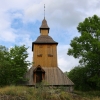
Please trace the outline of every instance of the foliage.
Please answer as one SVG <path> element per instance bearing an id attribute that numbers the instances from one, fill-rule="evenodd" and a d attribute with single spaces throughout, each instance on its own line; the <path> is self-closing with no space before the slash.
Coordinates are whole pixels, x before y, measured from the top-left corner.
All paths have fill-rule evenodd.
<path id="1" fill-rule="evenodd" d="M 75 87 L 73 87 L 77 90 L 86 91 L 87 90 L 91 90 L 91 88 L 88 81 L 87 82 L 88 78 L 87 80 L 88 76 L 87 78 L 87 72 L 85 68 L 86 67 L 82 67 L 78 66 L 74 68 L 66 75 L 75 83 Z"/>
<path id="2" fill-rule="evenodd" d="M 25 81 L 25 80 L 24 76 L 27 70 L 27 68 L 30 63 L 27 61 L 26 60 L 27 56 L 28 57 L 27 49 L 29 48 L 27 48 L 23 45 L 24 46 L 16 46 L 14 47 L 9 50 L 5 47 L 4 46 L 0 46 L 0 86 L 7 85 L 16 84 L 14 85 L 20 84 Z"/>
<path id="3" fill-rule="evenodd" d="M 4 46 L 0 45 L 0 67 L 2 66 L 6 66 L 4 65 L 8 64 L 9 56 L 8 49 Z"/>
<path id="4" fill-rule="evenodd" d="M 100 98 L 100 91 L 84 91 L 86 92 L 80 91 L 74 91 L 74 93 L 83 97 L 87 97 L 92 99 L 93 98 L 98 97 L 98 100 L 100 99 L 99 96 Z M 94 98 L 94 100 L 95 100 L 95 99 Z"/>
<path id="5" fill-rule="evenodd" d="M 100 91 L 100 55 L 99 57 L 100 53 L 100 18 L 96 15 L 92 16 L 94 17 L 85 18 L 85 20 L 83 22 L 79 23 L 78 27 L 77 28 L 80 34 L 80 36 L 79 37 L 75 37 L 71 42 L 71 44 L 70 42 L 71 47 L 68 51 L 68 55 L 71 55 L 75 57 L 75 58 L 79 58 L 80 60 L 79 59 L 80 66 L 84 66 L 85 72 L 84 72 L 86 75 L 86 79 L 83 79 L 83 80 L 87 81 L 92 89 L 99 89 Z M 80 75 L 78 69 L 76 73 L 77 75 L 77 72 L 80 77 L 81 77 L 80 80 L 83 77 L 80 72 Z M 80 71 L 84 69 L 79 69 Z M 83 83 L 86 84 L 88 83 Z"/>

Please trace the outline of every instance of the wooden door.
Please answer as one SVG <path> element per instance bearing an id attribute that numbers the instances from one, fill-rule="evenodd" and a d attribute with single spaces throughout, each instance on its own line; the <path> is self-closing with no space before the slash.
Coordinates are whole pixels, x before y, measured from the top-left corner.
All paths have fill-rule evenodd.
<path id="1" fill-rule="evenodd" d="M 41 71 L 37 71 L 36 74 L 36 83 L 38 83 L 42 82 L 42 72 Z"/>

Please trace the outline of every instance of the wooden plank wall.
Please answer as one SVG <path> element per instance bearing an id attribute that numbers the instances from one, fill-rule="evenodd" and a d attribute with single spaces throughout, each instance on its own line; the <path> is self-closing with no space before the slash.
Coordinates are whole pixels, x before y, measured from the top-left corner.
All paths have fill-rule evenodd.
<path id="1" fill-rule="evenodd" d="M 41 30 L 41 35 L 48 35 L 48 30 Z"/>
<path id="2" fill-rule="evenodd" d="M 45 45 L 47 44 L 44 45 L 40 44 L 42 45 L 36 44 L 34 44 L 34 49 L 33 62 L 34 62 L 33 66 L 35 67 L 39 65 L 42 67 L 57 67 L 58 66 L 57 63 L 57 45 L 55 44 L 51 44 L 47 45 L 49 44 Z"/>

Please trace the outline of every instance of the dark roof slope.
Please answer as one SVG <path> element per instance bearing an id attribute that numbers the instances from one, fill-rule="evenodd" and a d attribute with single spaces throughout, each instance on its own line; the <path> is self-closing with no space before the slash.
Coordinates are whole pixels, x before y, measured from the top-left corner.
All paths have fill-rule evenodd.
<path id="1" fill-rule="evenodd" d="M 46 35 L 41 35 L 35 40 L 37 41 L 33 42 L 34 44 L 37 43 L 50 43 L 59 44 L 53 40 L 50 36 Z"/>
<path id="2" fill-rule="evenodd" d="M 34 44 L 58 44 L 58 42 L 54 41 L 50 36 L 46 35 L 41 35 L 35 40 L 37 41 L 32 42 L 32 50 L 33 52 L 33 48 Z"/>
<path id="3" fill-rule="evenodd" d="M 67 86 L 65 85 L 72 86 L 75 84 L 61 71 L 58 67 L 57 67 L 42 67 L 45 72 L 45 80 L 47 84 L 45 85 L 64 85 Z M 34 69 L 37 67 L 31 67 L 31 68 L 28 72 L 26 76 L 29 80 L 27 84 L 28 85 L 35 85 L 35 83 L 33 81 L 33 75 Z"/>
<path id="4" fill-rule="evenodd" d="M 40 28 L 40 29 L 43 28 L 49 28 L 47 24 L 47 21 L 44 19 L 43 18 L 42 24 Z"/>

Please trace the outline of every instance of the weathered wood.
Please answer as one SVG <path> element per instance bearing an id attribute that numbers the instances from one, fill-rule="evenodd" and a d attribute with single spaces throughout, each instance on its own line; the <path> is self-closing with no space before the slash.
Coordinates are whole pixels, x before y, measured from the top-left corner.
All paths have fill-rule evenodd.
<path id="1" fill-rule="evenodd" d="M 34 60 L 33 58 L 34 65 L 32 66 L 37 67 L 39 65 L 41 65 L 41 67 L 57 67 L 57 57 L 56 44 L 51 44 L 53 45 L 49 44 L 44 44 L 46 45 L 40 44 L 42 45 L 38 44 L 35 44 L 34 47 L 34 58 L 33 56 Z"/>
<path id="2" fill-rule="evenodd" d="M 48 30 L 41 30 L 41 34 L 44 35 L 48 35 Z"/>
<path id="3" fill-rule="evenodd" d="M 41 67 L 44 69 L 45 73 L 45 80 L 44 81 L 49 84 L 46 85 L 71 85 L 71 86 L 75 84 L 64 74 L 63 73 L 58 67 Z M 31 80 L 33 76 L 31 76 L 32 75 L 34 70 L 36 67 L 32 67 L 30 71 L 29 69 L 30 72 L 29 73 L 30 75 L 27 75 L 31 77 L 29 77 L 30 81 L 29 79 L 29 84 L 32 84 L 33 85 L 37 83 L 33 83 L 35 82 Z"/>
<path id="4" fill-rule="evenodd" d="M 35 85 L 37 81 L 39 78 L 44 81 L 48 84 L 45 85 L 57 85 L 57 86 L 61 85 L 59 86 L 64 85 L 69 86 L 69 85 L 71 86 L 75 84 L 59 69 L 57 61 L 57 45 L 58 43 L 53 40 L 48 34 L 49 30 L 49 28 L 47 24 L 46 20 L 43 20 L 42 24 L 40 28 L 41 35 L 37 38 L 35 42 L 32 43 L 32 51 L 34 51 L 33 58 L 33 67 L 31 67 L 31 68 L 28 72 L 26 76 L 28 76 L 26 77 L 30 79 L 29 80 L 28 85 Z M 38 77 L 38 79 L 36 79 L 36 74 Z M 39 67 L 40 69 L 40 70 L 38 69 Z"/>

